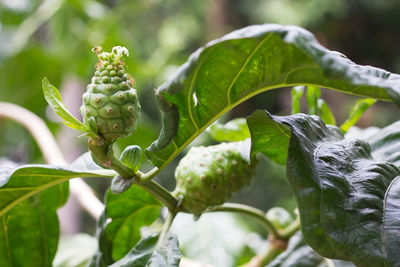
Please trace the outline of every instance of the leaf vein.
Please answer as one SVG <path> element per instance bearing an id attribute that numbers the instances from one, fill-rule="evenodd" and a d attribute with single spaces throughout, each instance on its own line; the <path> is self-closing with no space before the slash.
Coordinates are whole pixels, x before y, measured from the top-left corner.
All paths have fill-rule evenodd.
<path id="1" fill-rule="evenodd" d="M 272 35 L 272 33 L 270 33 L 264 37 L 261 41 L 254 49 L 251 53 L 246 59 L 244 63 L 235 76 L 228 88 L 227 93 L 227 98 L 229 107 L 231 104 L 231 99 L 230 94 L 234 84 L 243 72 L 243 71 L 246 67 L 250 61 L 258 51 L 261 47 Z"/>
<path id="2" fill-rule="evenodd" d="M 311 68 L 319 68 L 319 66 L 315 64 L 311 64 L 313 65 L 306 65 L 300 66 L 296 68 L 290 70 L 285 76 L 283 80 L 283 84 L 287 84 L 287 80 L 291 74 L 292 75 L 295 72 L 302 69 Z"/>
<path id="3" fill-rule="evenodd" d="M 187 103 L 188 101 L 188 109 L 189 117 L 195 127 L 196 131 L 196 133 L 199 129 L 199 128 L 193 117 L 192 110 L 192 98 L 193 100 L 192 93 L 193 89 L 195 81 L 196 81 L 198 73 L 201 68 L 201 67 L 205 61 L 204 58 L 206 58 L 214 48 L 214 47 L 215 46 L 211 47 L 203 57 L 203 59 L 196 68 L 195 72 L 191 81 L 191 83 L 189 89 Z"/>
<path id="4" fill-rule="evenodd" d="M 8 237 L 8 228 L 6 219 L 5 217 L 7 216 L 2 216 L 2 220 L 4 233 L 5 240 L 7 252 L 7 254 L 9 261 L 11 267 L 12 267 L 12 261 L 11 254 L 11 250 Z"/>

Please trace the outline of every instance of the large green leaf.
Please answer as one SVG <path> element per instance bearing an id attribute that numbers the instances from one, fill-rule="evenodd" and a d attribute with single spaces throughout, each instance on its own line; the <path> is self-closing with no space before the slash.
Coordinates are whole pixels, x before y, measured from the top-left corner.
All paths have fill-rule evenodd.
<path id="1" fill-rule="evenodd" d="M 109 267 L 144 267 L 142 266 L 155 267 L 165 266 L 172 267 L 178 267 L 181 259 L 182 255 L 179 249 L 178 241 L 175 235 L 169 234 L 166 239 L 161 246 L 156 246 L 158 239 L 159 234 L 149 234 L 144 237 L 140 241 L 124 258 L 113 264 Z"/>
<path id="2" fill-rule="evenodd" d="M 104 170 L 82 171 L 69 167 L 62 167 L 47 165 L 25 165 L 25 166 L 12 170 L 0 172 L 0 216 L 4 215 L 18 204 L 30 197 L 46 189 L 67 181 L 72 178 L 79 177 L 93 177 L 110 178 L 114 176 L 116 172 L 109 170 Z"/>
<path id="3" fill-rule="evenodd" d="M 87 170 L 83 171 L 72 167 L 59 167 L 47 165 L 27 165 L 14 170 L 10 169 L 0 169 L 0 255 L 0 266 L 51 266 L 57 248 L 59 232 L 59 226 L 56 212 L 57 208 L 63 205 L 68 197 L 68 179 L 76 177 L 112 177 L 116 172 L 104 170 Z"/>
<path id="4" fill-rule="evenodd" d="M 261 110 L 256 110 L 252 115 L 248 117 L 247 121 L 250 131 L 252 143 L 251 152 L 251 156 L 254 157 L 257 153 L 261 153 L 268 157 L 272 160 L 279 164 L 284 165 L 286 164 L 287 152 L 290 136 L 290 131 L 284 126 L 274 121 L 266 112 Z"/>
<path id="5" fill-rule="evenodd" d="M 316 86 L 334 89 L 339 91 L 386 100 L 393 100 L 400 104 L 400 76 L 374 67 L 356 65 L 341 54 L 326 49 L 317 42 L 312 34 L 298 27 L 292 26 L 268 25 L 254 25 L 233 32 L 217 40 L 212 41 L 192 54 L 189 59 L 171 79 L 157 89 L 157 99 L 163 114 L 163 126 L 159 138 L 146 151 L 147 155 L 154 164 L 159 167 L 165 166 L 187 145 L 213 122 L 223 114 L 245 100 L 260 93 L 271 89 L 289 86 L 304 85 Z"/>
<path id="6" fill-rule="evenodd" d="M 372 154 L 373 158 L 377 159 L 377 160 L 390 162 L 394 164 L 398 167 L 400 167 L 400 121 L 398 121 L 376 132 L 375 134 L 365 140 L 371 145 Z"/>
<path id="7" fill-rule="evenodd" d="M 287 168 L 287 177 L 289 182 L 294 190 L 300 213 L 302 230 L 306 241 L 315 250 L 323 256 L 351 261 L 360 266 L 397 266 L 400 262 L 400 258 L 396 252 L 400 250 L 400 221 L 398 193 L 400 189 L 399 179 L 400 171 L 396 166 L 388 162 L 377 161 L 371 157 L 371 148 L 369 144 L 361 140 L 355 139 L 345 139 L 338 128 L 330 126 L 326 126 L 319 117 L 300 114 L 284 117 L 271 117 L 275 122 L 291 126 L 291 137 L 288 151 Z"/>
<path id="8" fill-rule="evenodd" d="M 141 238 L 140 229 L 143 226 L 149 225 L 155 221 L 159 217 L 160 211 L 160 204 L 152 195 L 136 185 L 132 185 L 127 191 L 117 195 L 113 194 L 110 189 L 106 194 L 106 209 L 107 215 L 112 221 L 106 225 L 105 230 L 109 239 L 112 243 L 112 258 L 115 260 L 119 260 L 124 257 Z"/>
<path id="9" fill-rule="evenodd" d="M 246 123 L 246 119 L 242 118 L 236 118 L 224 124 L 222 124 L 217 121 L 207 129 L 208 132 L 214 140 L 221 142 L 224 141 L 232 142 L 241 141 L 246 139 L 250 137 L 250 133 L 248 127 Z"/>
<path id="10" fill-rule="evenodd" d="M 58 218 L 56 212 L 57 208 L 64 204 L 68 196 L 68 183 L 64 183 L 40 192 L 28 199 L 20 201 L 0 217 L 0 266 L 8 267 L 15 266 L 50 267 L 57 249 L 59 230 Z M 0 196 L 5 196 L 1 192 Z"/>

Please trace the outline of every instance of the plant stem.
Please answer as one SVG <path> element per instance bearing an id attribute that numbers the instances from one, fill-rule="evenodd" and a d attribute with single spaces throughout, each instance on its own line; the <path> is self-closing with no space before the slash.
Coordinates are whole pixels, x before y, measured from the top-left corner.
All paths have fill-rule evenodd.
<path id="1" fill-rule="evenodd" d="M 262 223 L 269 234 L 277 238 L 280 238 L 279 234 L 277 230 L 274 226 L 266 217 L 263 211 L 260 210 L 256 208 L 246 205 L 242 204 L 230 203 L 226 203 L 221 206 L 216 207 L 208 211 L 210 212 L 225 211 L 246 214 L 256 219 Z"/>
<path id="2" fill-rule="evenodd" d="M 163 204 L 167 207 L 169 211 L 175 213 L 177 209 L 178 204 L 178 200 L 167 190 L 163 187 L 151 179 L 150 181 L 149 181 L 145 183 L 138 182 L 138 183 L 133 182 L 150 193 L 155 197 Z"/>
<path id="3" fill-rule="evenodd" d="M 283 250 L 282 248 L 271 243 L 268 247 L 267 251 L 262 255 L 260 255 L 260 266 L 265 266 L 278 256 Z"/>
<path id="4" fill-rule="evenodd" d="M 157 175 L 160 170 L 159 168 L 155 167 L 154 168 L 146 173 L 141 173 L 139 170 L 138 175 L 140 178 L 140 182 L 144 183 L 150 181 L 153 177 Z"/>
<path id="5" fill-rule="evenodd" d="M 156 249 L 157 249 L 162 246 L 167 236 L 169 230 L 176 215 L 176 213 L 173 213 L 169 211 L 161 231 L 156 245 Z"/>
<path id="6" fill-rule="evenodd" d="M 265 266 L 268 264 L 278 256 L 283 251 L 282 247 L 276 245 L 272 243 L 271 242 L 266 250 L 266 251 L 253 257 L 250 262 L 240 266 L 241 267 L 260 267 Z"/>
<path id="7" fill-rule="evenodd" d="M 113 156 L 111 160 L 111 168 L 117 172 L 125 178 L 130 179 L 128 178 L 134 177 L 134 180 L 136 175 L 133 170 L 132 170 L 120 161 L 120 160 Z"/>
<path id="8" fill-rule="evenodd" d="M 291 238 L 296 232 L 300 230 L 300 220 L 298 216 L 295 221 L 294 221 L 281 231 L 279 231 L 279 235 L 281 239 L 283 239 L 287 240 Z"/>

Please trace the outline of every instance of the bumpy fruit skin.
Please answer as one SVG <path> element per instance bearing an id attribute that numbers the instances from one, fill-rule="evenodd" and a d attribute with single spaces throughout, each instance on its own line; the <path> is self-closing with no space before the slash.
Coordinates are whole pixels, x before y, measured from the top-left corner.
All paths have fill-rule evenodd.
<path id="1" fill-rule="evenodd" d="M 228 200 L 234 192 L 240 190 L 243 186 L 248 184 L 255 171 L 255 164 L 250 165 L 240 154 L 240 147 L 242 142 L 233 142 L 229 143 L 222 143 L 214 146 L 202 147 L 194 147 L 190 149 L 186 156 L 182 158 L 176 169 L 175 174 L 177 185 L 173 195 L 182 196 L 182 207 L 187 211 L 195 214 L 199 214 L 209 207 L 222 204 Z"/>
<path id="2" fill-rule="evenodd" d="M 126 48 L 120 47 L 114 47 L 111 53 L 105 52 L 100 53 L 97 51 L 100 62 L 98 64 L 94 75 L 91 80 L 91 82 L 87 87 L 87 92 L 83 94 L 83 104 L 81 107 L 81 112 L 85 123 L 93 128 L 93 124 L 89 123 L 89 119 L 93 116 L 95 123 L 95 127 L 98 132 L 98 135 L 102 137 L 106 143 L 110 143 L 119 138 L 131 135 L 136 129 L 138 122 L 141 107 L 138 101 L 136 91 L 133 87 L 134 83 L 130 75 L 126 73 L 126 66 L 123 60 L 123 54 L 128 54 Z"/>

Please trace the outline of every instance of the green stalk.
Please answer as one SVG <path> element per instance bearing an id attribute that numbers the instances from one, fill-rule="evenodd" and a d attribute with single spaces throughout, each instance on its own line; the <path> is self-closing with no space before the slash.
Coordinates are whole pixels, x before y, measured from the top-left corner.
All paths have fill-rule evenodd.
<path id="1" fill-rule="evenodd" d="M 130 179 L 132 176 L 134 180 L 136 175 L 135 172 L 132 170 L 120 161 L 120 160 L 113 156 L 111 160 L 111 168 L 113 169 L 126 179 Z"/>
<path id="2" fill-rule="evenodd" d="M 160 169 L 156 167 L 154 167 L 154 168 L 146 173 L 141 173 L 139 170 L 138 175 L 140 178 L 140 182 L 144 183 L 149 181 L 159 173 Z"/>
<path id="3" fill-rule="evenodd" d="M 219 212 L 221 211 L 234 212 L 248 215 L 256 219 L 261 223 L 262 223 L 265 228 L 269 234 L 276 238 L 280 237 L 278 232 L 276 228 L 274 226 L 266 217 L 264 212 L 263 211 L 253 207 L 246 205 L 242 204 L 230 203 L 226 203 L 221 206 L 216 207 L 211 210 L 207 211 L 210 212 Z"/>
<path id="4" fill-rule="evenodd" d="M 268 264 L 278 256 L 283 250 L 282 248 L 271 243 L 268 248 L 266 252 L 260 256 L 259 261 L 260 259 L 260 266 L 264 266 Z"/>
<path id="5" fill-rule="evenodd" d="M 96 137 L 89 140 L 89 146 L 93 156 L 103 165 L 107 167 L 111 168 L 117 172 L 118 174 L 127 179 L 133 179 L 133 183 L 141 187 L 158 199 L 159 201 L 167 207 L 169 211 L 173 212 L 177 209 L 178 203 L 177 199 L 167 190 L 163 187 L 151 179 L 158 173 L 159 169 L 155 168 L 150 171 L 142 176 L 140 172 L 137 174 L 113 155 L 109 145 L 103 143 L 100 137 Z"/>
<path id="6" fill-rule="evenodd" d="M 159 236 L 157 241 L 156 248 L 157 249 L 162 246 L 167 236 L 169 230 L 176 215 L 176 213 L 173 213 L 169 211 Z"/>
<path id="7" fill-rule="evenodd" d="M 149 182 L 143 183 L 139 182 L 137 183 L 133 182 L 144 189 L 155 197 L 163 204 L 167 207 L 170 212 L 176 212 L 178 205 L 178 201 L 170 192 L 160 185 L 151 179 Z"/>
<path id="8" fill-rule="evenodd" d="M 279 230 L 279 235 L 281 239 L 283 239 L 287 240 L 291 238 L 296 232 L 300 230 L 300 220 L 298 216 L 295 221 L 294 221 L 285 228 L 280 231 Z"/>

